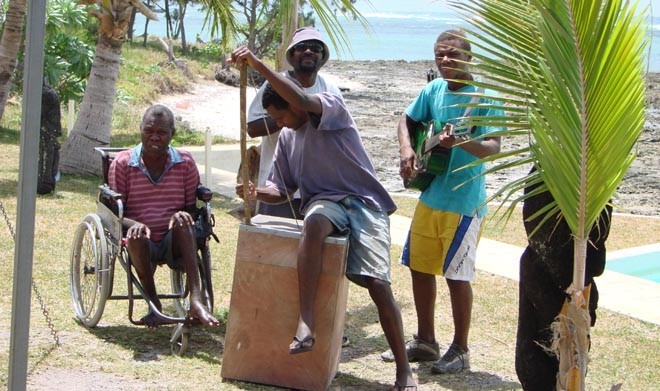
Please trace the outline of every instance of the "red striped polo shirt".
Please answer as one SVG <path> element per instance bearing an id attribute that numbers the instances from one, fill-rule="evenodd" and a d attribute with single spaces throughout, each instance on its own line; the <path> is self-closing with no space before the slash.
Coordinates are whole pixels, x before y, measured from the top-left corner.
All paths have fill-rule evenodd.
<path id="1" fill-rule="evenodd" d="M 124 205 L 125 217 L 145 224 L 151 231 L 151 241 L 160 242 L 167 232 L 170 219 L 174 213 L 196 203 L 196 190 L 200 182 L 200 178 L 196 163 L 189 152 L 169 147 L 169 156 L 166 168 L 161 178 L 152 179 L 149 175 L 141 160 L 141 144 L 132 149 L 118 153 L 110 167 L 108 177 L 109 184 L 112 189 L 122 194 Z"/>

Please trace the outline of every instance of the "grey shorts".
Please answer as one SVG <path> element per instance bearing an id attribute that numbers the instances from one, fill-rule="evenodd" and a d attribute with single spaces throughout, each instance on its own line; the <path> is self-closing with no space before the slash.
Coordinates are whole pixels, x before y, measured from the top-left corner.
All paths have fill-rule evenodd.
<path id="1" fill-rule="evenodd" d="M 180 259 L 174 259 L 172 248 L 172 231 L 170 230 L 160 242 L 156 243 L 149 241 L 150 259 L 151 264 L 156 265 L 160 265 L 167 264 L 171 269 L 183 270 L 183 266 Z"/>
<path id="2" fill-rule="evenodd" d="M 333 225 L 338 234 L 348 234 L 349 246 L 346 275 L 348 279 L 361 286 L 366 286 L 365 277 L 369 277 L 385 281 L 390 283 L 390 223 L 388 215 L 384 212 L 378 212 L 369 208 L 358 198 L 351 195 L 338 202 L 322 200 L 312 203 L 306 210 L 305 217 L 316 214 L 325 216 Z"/>

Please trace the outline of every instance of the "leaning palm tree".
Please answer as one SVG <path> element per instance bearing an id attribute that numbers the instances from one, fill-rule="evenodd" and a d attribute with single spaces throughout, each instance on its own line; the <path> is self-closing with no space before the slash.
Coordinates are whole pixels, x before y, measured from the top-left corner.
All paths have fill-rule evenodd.
<path id="1" fill-rule="evenodd" d="M 490 172 L 532 162 L 537 169 L 524 178 L 505 185 L 496 195 L 512 202 L 511 207 L 527 198 L 548 190 L 554 200 L 536 216 L 546 224 L 558 214 L 567 222 L 574 239 L 573 280 L 566 293 L 569 297 L 561 314 L 557 313 L 555 343 L 560 358 L 557 389 L 584 390 L 587 369 L 590 325 L 587 307 L 589 290 L 585 288 L 585 262 L 589 235 L 635 157 L 634 147 L 642 130 L 645 117 L 645 81 L 646 13 L 639 9 L 639 3 L 622 0 L 448 0 L 470 26 L 476 62 L 472 72 L 484 78 L 473 83 L 500 92 L 499 100 L 509 115 L 499 118 L 474 118 L 467 120 L 473 124 L 508 127 L 500 135 L 527 134 L 530 141 L 529 146 L 517 151 L 504 152 L 487 160 L 495 163 Z M 522 196 L 517 195 L 525 187 L 536 187 L 535 191 Z"/>
<path id="2" fill-rule="evenodd" d="M 101 169 L 98 159 L 94 154 L 94 147 L 108 146 L 110 141 L 112 118 L 122 46 L 124 42 L 129 25 L 131 13 L 134 7 L 151 20 L 157 20 L 156 15 L 139 0 L 80 0 L 79 4 L 88 5 L 98 4 L 98 8 L 89 12 L 99 20 L 99 35 L 92 67 L 77 119 L 63 147 L 60 169 L 63 173 L 90 175 L 98 175 Z M 212 8 L 210 12 L 212 18 L 220 17 L 224 18 L 216 23 L 225 33 L 229 30 L 225 27 L 234 24 L 233 13 L 230 0 L 205 0 Z"/>
<path id="3" fill-rule="evenodd" d="M 26 0 L 10 0 L 8 6 L 4 22 L 4 28 L 0 45 L 0 119 L 2 119 L 9 94 L 14 72 L 16 68 L 18 55 L 22 41 L 24 22 L 26 11 Z"/>
<path id="4" fill-rule="evenodd" d="M 87 5 L 98 4 L 98 9 L 91 10 L 90 14 L 99 20 L 99 34 L 94 57 L 87 85 L 76 121 L 63 148 L 60 168 L 63 173 L 94 175 L 99 174 L 101 168 L 97 158 L 94 154 L 94 147 L 105 146 L 109 145 L 112 119 L 121 52 L 130 20 L 131 13 L 134 7 L 150 19 L 157 20 L 156 15 L 139 0 L 80 0 L 78 4 Z"/>

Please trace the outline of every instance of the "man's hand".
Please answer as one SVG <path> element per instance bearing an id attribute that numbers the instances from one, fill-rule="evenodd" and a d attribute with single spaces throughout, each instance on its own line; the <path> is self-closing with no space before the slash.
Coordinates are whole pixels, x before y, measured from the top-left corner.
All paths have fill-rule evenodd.
<path id="1" fill-rule="evenodd" d="M 137 222 L 128 228 L 126 235 L 127 239 L 134 239 L 143 238 L 150 239 L 150 229 L 145 225 L 141 223 Z"/>
<path id="2" fill-rule="evenodd" d="M 257 197 L 257 193 L 256 189 L 254 185 L 251 181 L 249 181 L 248 186 L 249 196 L 249 200 L 255 200 Z M 239 197 L 243 199 L 244 197 L 244 187 L 242 183 L 240 183 L 236 185 L 235 190 L 236 188 L 236 193 Z"/>
<path id="3" fill-rule="evenodd" d="M 234 65 L 238 67 L 244 64 L 248 65 L 254 68 L 256 64 L 261 61 L 244 45 L 236 48 L 232 53 L 230 58 L 226 60 L 228 65 Z"/>
<path id="4" fill-rule="evenodd" d="M 194 225 L 194 220 L 189 212 L 183 211 L 179 211 L 174 214 L 170 219 L 168 226 L 168 230 L 171 230 L 175 226 L 190 226 Z"/>
<path id="5" fill-rule="evenodd" d="M 400 148 L 400 176 L 404 179 L 412 178 L 416 175 L 417 169 L 417 158 L 415 152 L 411 146 L 405 146 Z"/>

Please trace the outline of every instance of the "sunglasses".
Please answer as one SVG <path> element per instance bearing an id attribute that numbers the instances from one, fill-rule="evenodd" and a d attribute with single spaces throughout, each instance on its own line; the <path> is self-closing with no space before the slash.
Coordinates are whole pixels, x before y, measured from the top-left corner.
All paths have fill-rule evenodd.
<path id="1" fill-rule="evenodd" d="M 300 52 L 304 52 L 307 50 L 309 50 L 315 53 L 321 53 L 325 50 L 324 49 L 323 45 L 316 43 L 299 43 L 295 45 L 294 44 L 293 49 L 296 51 Z"/>

